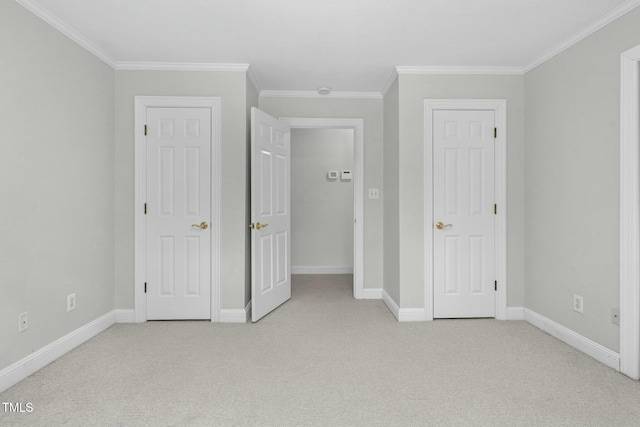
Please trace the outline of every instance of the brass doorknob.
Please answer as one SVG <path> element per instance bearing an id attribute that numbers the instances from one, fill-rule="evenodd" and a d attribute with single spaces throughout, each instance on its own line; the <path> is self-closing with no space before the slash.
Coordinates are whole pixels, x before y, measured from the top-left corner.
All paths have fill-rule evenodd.
<path id="1" fill-rule="evenodd" d="M 204 230 L 208 228 L 208 223 L 203 221 L 199 224 L 192 224 L 192 227 L 197 227 Z"/>
<path id="2" fill-rule="evenodd" d="M 250 226 L 251 229 L 255 229 L 260 230 L 261 228 L 265 228 L 270 224 L 262 224 L 259 222 L 257 223 L 252 223 Z"/>
<path id="3" fill-rule="evenodd" d="M 441 222 L 437 222 L 436 224 L 436 228 L 440 230 L 441 230 L 447 227 L 452 227 L 452 224 L 445 224 Z"/>

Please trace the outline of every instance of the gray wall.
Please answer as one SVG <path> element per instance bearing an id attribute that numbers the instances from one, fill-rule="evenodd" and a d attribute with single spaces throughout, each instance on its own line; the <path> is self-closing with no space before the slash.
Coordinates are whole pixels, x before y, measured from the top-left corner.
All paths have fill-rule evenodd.
<path id="1" fill-rule="evenodd" d="M 116 308 L 132 309 L 134 304 L 134 207 L 134 96 L 141 95 L 154 96 L 208 96 L 221 98 L 221 179 L 222 183 L 221 200 L 221 287 L 220 292 L 221 308 L 235 309 L 244 308 L 247 301 L 246 289 L 248 280 L 246 267 L 248 222 L 247 213 L 247 113 L 246 72 L 206 72 L 202 71 L 188 72 L 166 71 L 118 71 L 116 75 L 115 159 L 116 165 L 115 192 L 115 216 L 116 232 L 115 237 L 116 259 L 115 278 Z"/>
<path id="2" fill-rule="evenodd" d="M 353 130 L 343 129 L 291 129 L 291 264 L 294 268 L 300 266 L 349 267 L 353 268 L 354 196 L 353 181 L 331 180 L 327 178 L 327 171 L 353 170 Z"/>
<path id="3" fill-rule="evenodd" d="M 368 188 L 378 188 L 382 190 L 382 141 L 383 137 L 382 118 L 382 99 L 347 99 L 325 98 L 296 98 L 260 97 L 260 109 L 275 117 L 345 118 L 364 118 L 364 274 L 364 288 L 382 288 L 382 237 L 383 233 L 382 212 L 383 195 L 381 191 L 379 199 L 368 199 Z"/>
<path id="4" fill-rule="evenodd" d="M 0 370 L 112 310 L 114 306 L 113 285 L 114 259 L 113 235 L 114 227 L 113 203 L 114 181 L 113 127 L 114 123 L 114 71 L 105 64 L 13 1 L 1 1 L 0 9 L 0 56 L 3 64 L 0 68 L 0 195 L 0 360 Z M 30 329 L 18 334 L 18 314 L 29 311 Z M 66 312 L 67 295 L 76 292 L 77 309 Z"/>
<path id="5" fill-rule="evenodd" d="M 398 80 L 397 78 L 384 97 L 384 148 L 383 152 L 384 156 L 383 174 L 384 178 L 384 282 L 384 289 L 391 298 L 399 305 L 400 299 L 400 276 L 399 270 L 400 264 L 399 225 L 399 93 Z"/>
<path id="6" fill-rule="evenodd" d="M 636 9 L 526 75 L 525 80 L 526 108 L 526 180 L 525 184 L 526 230 L 526 306 L 543 315 L 615 351 L 619 350 L 619 327 L 610 323 L 610 309 L 619 306 L 619 154 L 620 53 L 640 44 L 640 9 Z M 573 294 L 584 296 L 584 315 L 572 311 Z"/>
<path id="7" fill-rule="evenodd" d="M 400 308 L 424 307 L 424 236 L 423 179 L 424 99 L 507 99 L 507 201 L 508 207 L 507 230 L 507 297 L 509 306 L 524 306 L 524 300 L 524 134 L 524 76 L 450 75 L 399 75 L 399 110 L 400 114 L 399 159 L 399 220 L 400 258 L 399 275 L 401 279 L 400 290 Z"/>

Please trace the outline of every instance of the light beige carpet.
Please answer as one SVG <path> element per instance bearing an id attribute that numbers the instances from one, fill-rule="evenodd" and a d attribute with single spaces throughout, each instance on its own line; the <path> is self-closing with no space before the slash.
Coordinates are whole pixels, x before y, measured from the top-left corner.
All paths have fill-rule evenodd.
<path id="1" fill-rule="evenodd" d="M 212 324 L 208 322 L 154 322 L 116 325 L 0 395 L 0 402 L 31 402 L 35 410 L 25 414 L 5 414 L 0 406 L 0 425 L 59 426 L 107 425 L 112 426 L 324 425 L 328 426 L 389 425 L 640 425 L 640 385 L 524 322 L 485 320 L 443 320 L 427 323 L 397 323 L 381 301 L 357 301 L 352 298 L 351 275 L 338 276 L 294 276 L 292 299 L 256 324 Z"/>

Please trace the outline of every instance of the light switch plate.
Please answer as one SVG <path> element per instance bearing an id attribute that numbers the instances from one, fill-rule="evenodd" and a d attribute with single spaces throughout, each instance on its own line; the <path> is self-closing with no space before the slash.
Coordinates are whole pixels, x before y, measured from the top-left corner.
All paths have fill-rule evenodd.
<path id="1" fill-rule="evenodd" d="M 368 195 L 369 199 L 379 199 L 379 189 L 375 188 L 370 188 L 368 191 Z"/>

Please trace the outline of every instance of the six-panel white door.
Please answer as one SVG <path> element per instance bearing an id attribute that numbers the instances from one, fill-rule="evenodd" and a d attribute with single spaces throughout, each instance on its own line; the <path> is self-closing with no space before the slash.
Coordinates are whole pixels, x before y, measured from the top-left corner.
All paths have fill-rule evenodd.
<path id="1" fill-rule="evenodd" d="M 211 282 L 210 278 L 211 254 L 211 229 L 209 225 L 211 214 L 211 112 L 209 108 L 147 108 L 147 216 L 147 320 L 189 319 L 211 319 Z"/>
<path id="2" fill-rule="evenodd" d="M 494 127 L 495 119 L 493 111 L 435 110 L 433 120 L 433 169 L 434 257 L 434 318 L 495 317 L 495 269 L 494 156 Z"/>
<path id="3" fill-rule="evenodd" d="M 253 107 L 251 113 L 251 191 L 252 245 L 252 321 L 255 322 L 291 298 L 290 260 L 290 236 L 291 226 L 290 203 L 290 129 L 288 125 Z"/>

